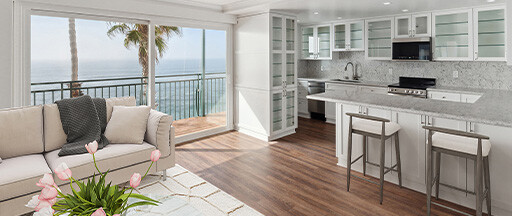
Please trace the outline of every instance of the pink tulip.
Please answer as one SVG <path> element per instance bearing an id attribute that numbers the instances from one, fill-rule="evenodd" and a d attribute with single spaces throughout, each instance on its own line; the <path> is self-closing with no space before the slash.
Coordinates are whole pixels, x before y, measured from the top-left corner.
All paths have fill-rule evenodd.
<path id="1" fill-rule="evenodd" d="M 34 213 L 33 216 L 53 216 L 53 215 L 55 212 L 55 210 L 50 207 L 46 207 L 39 210 L 39 211 Z"/>
<path id="2" fill-rule="evenodd" d="M 138 173 L 134 173 L 131 178 L 130 181 L 130 185 L 133 189 L 134 188 L 138 187 L 141 181 L 141 175 Z"/>
<path id="3" fill-rule="evenodd" d="M 71 179 L 72 174 L 71 170 L 69 168 L 66 163 L 62 163 L 53 171 L 57 174 L 58 178 L 62 180 L 63 181 L 69 180 L 70 177 Z"/>
<path id="4" fill-rule="evenodd" d="M 40 200 L 39 204 L 33 209 L 38 212 L 39 211 L 42 209 L 49 207 L 50 207 L 51 209 L 52 205 L 49 201 L 45 200 Z"/>
<path id="5" fill-rule="evenodd" d="M 106 216 L 106 214 L 102 207 L 100 207 L 100 208 L 95 211 L 95 212 L 90 215 L 92 216 Z"/>
<path id="6" fill-rule="evenodd" d="M 92 154 L 96 153 L 98 148 L 98 144 L 97 141 L 94 141 L 90 143 L 85 145 L 85 147 L 90 154 Z"/>
<path id="7" fill-rule="evenodd" d="M 154 162 L 158 161 L 161 155 L 161 152 L 158 150 L 154 150 L 151 154 L 150 159 L 152 159 L 150 160 Z"/>
<path id="8" fill-rule="evenodd" d="M 38 183 L 36 183 L 36 185 L 43 188 L 47 186 L 56 186 L 56 185 L 53 178 L 51 174 L 44 174 L 43 178 L 40 179 Z"/>
<path id="9" fill-rule="evenodd" d="M 42 189 L 41 194 L 39 197 L 40 200 L 46 200 L 55 199 L 53 198 L 57 197 L 58 193 L 57 189 L 52 186 L 46 186 L 46 187 Z"/>
<path id="10" fill-rule="evenodd" d="M 38 205 L 40 201 L 39 199 L 39 195 L 36 195 L 32 197 L 32 198 L 25 206 L 29 208 L 34 208 Z"/>

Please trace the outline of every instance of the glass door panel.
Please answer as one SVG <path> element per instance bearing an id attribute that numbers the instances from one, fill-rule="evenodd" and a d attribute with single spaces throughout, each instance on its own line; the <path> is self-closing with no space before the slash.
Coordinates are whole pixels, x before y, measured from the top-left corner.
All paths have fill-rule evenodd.
<path id="1" fill-rule="evenodd" d="M 363 30 L 364 22 L 359 22 L 350 24 L 350 49 L 353 50 L 364 50 L 364 35 Z"/>
<path id="2" fill-rule="evenodd" d="M 312 27 L 302 28 L 302 58 L 314 58 L 315 56 L 315 48 L 316 44 L 314 34 L 314 28 Z"/>
<path id="3" fill-rule="evenodd" d="M 477 26 L 478 32 L 478 47 L 477 58 L 505 58 L 505 44 L 506 39 L 505 34 L 505 13 L 504 9 L 498 9 L 496 10 L 478 11 L 478 22 Z"/>
<path id="4" fill-rule="evenodd" d="M 405 16 L 407 17 L 402 17 L 396 18 L 396 33 L 395 37 L 398 38 L 410 37 L 411 36 L 410 27 L 411 25 L 410 20 L 410 16 Z"/>
<path id="5" fill-rule="evenodd" d="M 286 94 L 286 127 L 293 127 L 295 124 L 295 91 L 293 90 L 291 91 L 287 91 Z"/>
<path id="6" fill-rule="evenodd" d="M 428 15 L 425 15 L 421 16 L 415 16 L 413 17 L 414 21 L 414 25 L 413 27 L 414 33 L 413 31 L 413 36 L 426 36 L 430 35 L 430 30 L 429 32 L 430 26 L 430 21 L 429 23 L 430 16 Z"/>
<path id="7" fill-rule="evenodd" d="M 283 63 L 282 65 L 283 59 L 282 60 L 283 56 L 281 53 L 273 53 L 272 56 L 272 86 L 275 87 L 279 87 L 283 85 L 282 80 L 283 82 L 283 76 L 282 78 L 283 72 Z"/>
<path id="8" fill-rule="evenodd" d="M 282 129 L 283 115 L 283 94 L 284 93 L 281 92 L 277 93 L 273 93 L 272 96 L 272 130 L 273 132 L 278 131 Z"/>
<path id="9" fill-rule="evenodd" d="M 289 51 L 294 51 L 295 49 L 295 20 L 293 19 L 286 19 L 286 50 Z"/>
<path id="10" fill-rule="evenodd" d="M 470 44 L 469 21 L 468 12 L 463 13 L 436 15 L 435 20 L 435 49 L 434 58 L 469 58 Z"/>
<path id="11" fill-rule="evenodd" d="M 331 27 L 329 26 L 321 26 L 323 27 L 318 27 L 317 33 L 318 41 L 318 57 L 321 58 L 330 58 L 331 56 Z"/>
<path id="12" fill-rule="evenodd" d="M 282 50 L 283 46 L 283 25 L 282 20 L 284 20 L 280 17 L 272 17 L 272 46 L 274 51 L 278 51 Z"/>
<path id="13" fill-rule="evenodd" d="M 346 38 L 346 26 L 345 24 L 341 24 L 339 25 L 335 25 L 334 28 L 334 49 L 337 50 L 345 50 L 346 48 L 347 43 Z"/>
<path id="14" fill-rule="evenodd" d="M 391 26 L 391 20 L 385 20 L 381 21 L 374 21 L 368 22 L 368 52 L 367 54 L 369 58 L 386 58 L 391 57 L 391 37 L 392 33 Z"/>
<path id="15" fill-rule="evenodd" d="M 286 54 L 286 84 L 289 85 L 293 85 L 297 84 L 295 82 L 295 54 L 291 53 L 287 53 L 289 54 Z"/>

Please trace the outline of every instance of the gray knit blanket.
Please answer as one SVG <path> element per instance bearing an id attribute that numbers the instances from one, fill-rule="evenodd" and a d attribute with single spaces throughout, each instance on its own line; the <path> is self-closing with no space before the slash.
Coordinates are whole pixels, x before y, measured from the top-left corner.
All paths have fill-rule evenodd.
<path id="1" fill-rule="evenodd" d="M 58 107 L 62 124 L 64 131 L 67 136 L 67 143 L 63 145 L 58 155 L 62 156 L 87 153 L 86 144 L 96 140 L 98 143 L 98 150 L 108 145 L 108 141 L 104 135 L 103 136 L 107 124 L 106 119 L 106 101 L 102 98 L 96 98 L 92 99 L 90 96 L 86 95 L 75 98 L 59 100 L 55 102 Z"/>

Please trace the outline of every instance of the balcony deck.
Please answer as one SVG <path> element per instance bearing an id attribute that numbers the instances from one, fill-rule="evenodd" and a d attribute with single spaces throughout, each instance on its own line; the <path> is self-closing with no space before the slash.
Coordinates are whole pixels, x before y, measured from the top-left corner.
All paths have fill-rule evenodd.
<path id="1" fill-rule="evenodd" d="M 195 117 L 184 119 L 178 120 L 173 122 L 173 126 L 175 127 L 175 135 L 176 137 L 188 134 L 216 128 L 221 127 L 226 125 L 226 112 L 219 112 L 217 113 L 209 114 L 204 117 Z"/>

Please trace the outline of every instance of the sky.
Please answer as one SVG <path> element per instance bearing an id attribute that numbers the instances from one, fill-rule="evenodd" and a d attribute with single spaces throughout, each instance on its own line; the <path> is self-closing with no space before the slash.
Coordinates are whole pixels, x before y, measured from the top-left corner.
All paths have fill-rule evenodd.
<path id="1" fill-rule="evenodd" d="M 138 60 L 137 47 L 132 47 L 128 49 L 124 47 L 124 36 L 120 35 L 113 38 L 107 36 L 108 27 L 107 22 L 92 20 L 76 19 L 77 46 L 79 62 L 87 61 L 110 60 Z M 31 23 L 31 57 L 32 61 L 70 61 L 69 33 L 68 18 L 37 16 L 32 16 Z M 202 37 L 202 29 L 182 28 L 182 36 L 173 36 L 168 42 L 168 49 L 165 53 L 161 61 L 168 59 L 172 60 L 187 59 L 201 59 Z M 206 30 L 206 58 L 219 59 L 224 59 L 226 56 L 226 35 L 225 31 L 211 30 Z"/>

